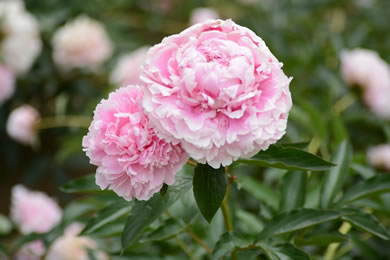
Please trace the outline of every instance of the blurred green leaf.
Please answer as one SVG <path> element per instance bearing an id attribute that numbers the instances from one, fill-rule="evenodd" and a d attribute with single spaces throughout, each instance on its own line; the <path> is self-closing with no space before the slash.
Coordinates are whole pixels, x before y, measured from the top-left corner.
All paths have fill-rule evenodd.
<path id="1" fill-rule="evenodd" d="M 338 147 L 334 154 L 332 162 L 336 164 L 337 166 L 330 169 L 328 173 L 326 174 L 325 179 L 322 190 L 321 199 L 321 208 L 328 208 L 331 204 L 336 194 L 339 192 L 343 185 L 348 174 L 349 167 L 351 159 L 351 153 L 352 153 L 350 145 L 347 141 L 343 141 Z"/>
<path id="2" fill-rule="evenodd" d="M 313 154 L 297 149 L 289 147 L 283 147 L 279 145 L 272 145 L 266 150 L 261 152 L 254 157 L 250 159 L 241 159 L 236 162 L 246 164 L 258 166 L 277 168 L 289 170 L 300 170 L 321 171 L 326 170 L 335 165 L 322 159 Z"/>
<path id="3" fill-rule="evenodd" d="M 390 175 L 378 175 L 364 181 L 353 186 L 345 192 L 343 196 L 336 204 L 339 205 L 346 204 L 356 200 L 370 196 L 379 194 L 387 192 L 390 192 Z"/>
<path id="4" fill-rule="evenodd" d="M 309 142 L 298 142 L 296 143 L 287 143 L 277 144 L 280 146 L 284 148 L 288 148 L 303 149 L 307 148 L 307 146 L 311 143 Z"/>
<path id="5" fill-rule="evenodd" d="M 268 259 L 273 260 L 310 260 L 310 257 L 304 252 L 298 249 L 294 246 L 292 244 L 286 243 L 287 244 L 282 244 L 275 246 L 266 246 L 263 244 L 260 246 L 265 252 Z"/>
<path id="6" fill-rule="evenodd" d="M 233 232 L 227 232 L 223 234 L 222 234 L 220 238 L 216 244 L 213 251 L 213 258 L 215 259 L 219 259 L 224 256 L 231 253 L 235 248 L 237 248 L 249 245 L 249 242 L 245 240 Z"/>
<path id="7" fill-rule="evenodd" d="M 390 239 L 389 233 L 378 221 L 372 214 L 361 213 L 359 212 L 355 212 L 352 214 L 346 214 L 340 218 L 344 220 L 349 222 L 354 226 L 358 228 L 368 232 L 383 239 L 388 240 Z"/>
<path id="8" fill-rule="evenodd" d="M 294 241 L 297 246 L 317 245 L 318 246 L 326 246 L 332 243 L 339 243 L 343 242 L 347 240 L 347 237 L 337 233 L 321 233 L 323 234 L 313 235 L 303 238 L 297 237 Z"/>
<path id="9" fill-rule="evenodd" d="M 4 215 L 0 214 L 0 235 L 6 235 L 10 233 L 12 229 L 12 224 L 10 220 L 6 217 Z"/>
<path id="10" fill-rule="evenodd" d="M 225 172 L 225 168 L 222 167 L 218 169 L 215 169 L 206 164 L 198 164 L 195 169 L 194 173 L 193 184 L 193 190 L 196 202 L 204 218 L 209 222 L 210 222 L 215 214 L 219 208 L 225 196 L 227 185 L 227 180 Z"/>
<path id="11" fill-rule="evenodd" d="M 64 192 L 70 193 L 85 192 L 94 192 L 101 191 L 100 187 L 96 186 L 95 175 L 88 175 L 73 180 L 59 188 Z"/>
<path id="12" fill-rule="evenodd" d="M 145 238 L 141 240 L 141 242 L 154 241 L 159 241 L 169 239 L 176 236 L 181 233 L 185 231 L 186 227 L 182 225 L 179 221 L 173 218 L 171 218 L 165 221 L 164 221 L 162 225 L 155 230 L 149 234 Z"/>
<path id="13" fill-rule="evenodd" d="M 275 217 L 268 223 L 266 225 L 263 230 L 258 236 L 257 240 L 263 240 L 273 236 L 291 232 L 315 225 L 325 222 L 337 219 L 340 215 L 340 213 L 336 211 L 332 210 L 326 210 L 304 209 L 298 209 L 300 210 L 295 210 L 289 213 L 286 213 Z"/>
<path id="14" fill-rule="evenodd" d="M 260 182 L 249 176 L 240 176 L 239 175 L 238 180 L 243 189 L 250 193 L 253 196 L 257 199 L 265 203 L 274 209 L 277 210 L 279 205 L 279 195 L 271 188 L 265 185 Z"/>
<path id="15" fill-rule="evenodd" d="M 306 178 L 307 180 L 306 172 L 299 172 L 287 172 L 284 176 L 282 181 L 281 194 L 281 203 L 280 208 L 281 212 L 288 212 L 292 210 L 303 206 L 305 202 L 306 186 Z"/>
<path id="16" fill-rule="evenodd" d="M 121 241 L 123 250 L 129 246 L 136 241 L 146 227 L 153 222 L 166 210 L 182 196 L 186 191 L 190 190 L 191 184 L 191 179 L 183 177 L 181 178 L 176 177 L 175 185 L 170 186 L 166 193 L 163 197 L 158 192 L 150 199 L 146 201 L 135 201 L 134 205 L 131 210 L 124 229 L 122 235 Z"/>
<path id="17" fill-rule="evenodd" d="M 127 201 L 121 200 L 119 200 L 114 202 L 97 213 L 96 216 L 89 220 L 84 229 L 82 230 L 81 235 L 93 234 L 94 231 L 98 229 L 104 225 L 113 221 L 126 214 L 130 211 L 132 204 L 132 203 Z"/>

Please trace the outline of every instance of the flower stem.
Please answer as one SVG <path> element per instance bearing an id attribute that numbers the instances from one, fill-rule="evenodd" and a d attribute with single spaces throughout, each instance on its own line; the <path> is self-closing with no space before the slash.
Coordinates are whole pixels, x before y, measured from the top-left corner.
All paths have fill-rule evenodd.
<path id="1" fill-rule="evenodd" d="M 186 231 L 200 246 L 206 250 L 208 254 L 212 255 L 212 250 L 199 238 L 196 234 L 192 232 L 190 228 L 187 228 Z"/>
<path id="2" fill-rule="evenodd" d="M 191 159 L 190 158 L 187 162 L 187 164 L 192 166 L 195 167 L 197 166 L 197 162 L 196 162 Z"/>
<path id="3" fill-rule="evenodd" d="M 234 183 L 234 179 L 230 174 L 230 168 L 228 167 L 226 167 L 226 172 L 228 179 L 228 184 L 226 192 L 225 197 L 222 204 L 222 211 L 224 218 L 225 226 L 227 230 L 228 231 L 232 231 L 233 229 L 231 221 L 229 208 L 228 201 L 229 196 L 232 184 Z"/>
<path id="4" fill-rule="evenodd" d="M 39 120 L 35 127 L 40 130 L 45 129 L 61 127 L 71 127 L 84 128 L 88 128 L 91 122 L 91 117 L 74 115 L 73 116 L 69 115 L 61 115 L 63 116 L 46 117 Z"/>
<path id="5" fill-rule="evenodd" d="M 340 243 L 331 243 L 328 247 L 325 253 L 324 260 L 331 260 L 335 259 L 336 252 L 338 248 L 340 245 Z M 339 232 L 344 235 L 348 233 L 352 227 L 350 223 L 346 222 L 343 222 L 339 229 Z"/>

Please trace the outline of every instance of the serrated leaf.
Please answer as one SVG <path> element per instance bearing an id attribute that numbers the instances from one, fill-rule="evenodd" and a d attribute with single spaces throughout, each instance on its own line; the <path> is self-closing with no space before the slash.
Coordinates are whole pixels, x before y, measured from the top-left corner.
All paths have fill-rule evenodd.
<path id="1" fill-rule="evenodd" d="M 288 212 L 294 209 L 299 208 L 303 206 L 305 202 L 306 182 L 307 177 L 305 172 L 300 172 L 296 171 L 294 172 L 290 172 L 286 173 L 283 177 L 281 191 L 282 189 L 281 196 L 281 201 L 280 210 L 283 212 Z"/>
<path id="2" fill-rule="evenodd" d="M 101 189 L 96 185 L 95 176 L 96 175 L 88 175 L 73 180 L 67 183 L 60 187 L 60 189 L 64 192 L 70 193 L 83 192 L 94 192 L 101 191 Z"/>
<path id="3" fill-rule="evenodd" d="M 230 253 L 236 248 L 245 246 L 249 245 L 249 242 L 245 240 L 233 232 L 225 232 L 227 233 L 223 233 L 218 241 L 215 246 L 212 254 L 214 259 L 219 259 L 224 256 Z"/>
<path id="4" fill-rule="evenodd" d="M 130 211 L 132 204 L 133 203 L 129 202 L 123 200 L 119 200 L 117 201 L 98 212 L 95 217 L 88 221 L 88 222 L 85 227 L 81 233 L 81 235 L 92 234 L 96 230 L 100 228 L 106 224 L 111 222 L 126 214 Z"/>
<path id="5" fill-rule="evenodd" d="M 389 233 L 388 232 L 378 221 L 372 214 L 370 214 L 355 212 L 357 213 L 351 214 L 347 214 L 343 216 L 342 215 L 342 219 L 349 222 L 354 226 L 358 228 L 368 232 L 383 239 L 388 240 L 390 239 Z"/>
<path id="6" fill-rule="evenodd" d="M 274 209 L 277 210 L 279 205 L 279 195 L 271 188 L 265 185 L 251 177 L 247 176 L 239 176 L 238 180 L 243 189 L 250 193 L 253 196 L 257 199 L 265 203 Z"/>
<path id="7" fill-rule="evenodd" d="M 298 209 L 300 210 L 295 210 L 287 214 L 287 213 L 277 216 L 270 221 L 264 228 L 262 232 L 258 235 L 258 240 L 263 240 L 272 236 L 291 232 L 305 228 L 311 226 L 336 219 L 340 216 L 340 213 L 336 211 L 330 210 L 303 209 Z"/>
<path id="8" fill-rule="evenodd" d="M 198 164 L 195 169 L 194 173 L 193 184 L 193 190 L 196 202 L 200 211 L 205 219 L 210 222 L 221 205 L 226 193 L 227 183 L 226 176 L 224 168 L 215 169 L 206 164 Z"/>
<path id="9" fill-rule="evenodd" d="M 261 152 L 254 157 L 250 159 L 241 159 L 236 162 L 240 163 L 264 167 L 278 168 L 287 170 L 320 171 L 327 170 L 335 165 L 326 161 L 315 155 L 302 150 L 297 149 L 289 147 L 285 147 L 278 145 L 272 145 L 266 150 Z"/>
<path id="10" fill-rule="evenodd" d="M 187 191 L 191 189 L 191 179 L 183 177 L 184 178 L 176 178 L 176 181 L 174 185 L 170 186 L 165 195 L 162 197 L 160 193 L 156 193 L 152 198 L 147 201 L 135 201 L 134 205 L 126 222 L 125 227 L 123 231 L 121 240 L 123 250 L 129 246 L 136 241 L 146 227 L 153 222 L 162 214 Z"/>
<path id="11" fill-rule="evenodd" d="M 315 245 L 320 246 L 327 246 L 332 243 L 339 243 L 343 242 L 347 240 L 347 237 L 344 236 L 340 234 L 334 233 L 330 233 L 326 234 L 327 233 L 323 234 L 313 235 L 303 238 L 296 238 L 294 241 L 295 244 L 299 246 Z"/>
<path id="12" fill-rule="evenodd" d="M 387 192 L 390 192 L 390 175 L 378 175 L 380 176 L 375 176 L 360 183 L 353 186 L 348 190 L 345 193 L 341 199 L 337 203 L 337 205 L 347 204 L 356 200 L 370 196 Z"/>
<path id="13" fill-rule="evenodd" d="M 343 185 L 347 176 L 351 159 L 351 148 L 348 142 L 344 141 L 338 146 L 337 150 L 334 155 L 332 162 L 338 166 L 332 167 L 326 175 L 322 190 L 321 197 L 321 208 L 328 208 L 332 203 L 336 194 L 339 192 Z"/>

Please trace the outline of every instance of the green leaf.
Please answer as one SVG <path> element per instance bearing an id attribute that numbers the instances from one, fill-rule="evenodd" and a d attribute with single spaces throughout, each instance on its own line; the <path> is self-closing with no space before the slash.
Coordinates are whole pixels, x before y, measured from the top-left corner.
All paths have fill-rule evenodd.
<path id="1" fill-rule="evenodd" d="M 280 260 L 310 260 L 310 257 L 304 252 L 298 249 L 291 244 L 285 243 L 287 244 L 276 245 L 278 246 L 271 247 L 272 253 L 276 255 Z"/>
<path id="2" fill-rule="evenodd" d="M 348 190 L 345 193 L 341 199 L 337 203 L 337 205 L 347 204 L 347 203 L 370 196 L 387 192 L 390 192 L 390 175 L 379 175 L 373 177 L 353 186 Z"/>
<path id="3" fill-rule="evenodd" d="M 81 233 L 81 235 L 91 234 L 92 233 L 106 224 L 116 220 L 120 217 L 126 214 L 130 211 L 132 204 L 133 203 L 129 202 L 123 200 L 119 200 L 117 201 L 98 212 L 95 217 L 88 221 L 88 222 L 85 227 Z"/>
<path id="4" fill-rule="evenodd" d="M 357 212 L 353 214 L 347 214 L 341 217 L 344 220 L 349 222 L 354 226 L 367 232 L 368 232 L 385 240 L 389 240 L 390 238 L 388 231 L 384 228 L 372 214 L 369 214 Z"/>
<path id="5" fill-rule="evenodd" d="M 334 155 L 332 162 L 334 162 L 337 166 L 330 169 L 325 178 L 322 191 L 321 198 L 321 208 L 328 208 L 334 200 L 335 195 L 339 192 L 343 185 L 348 174 L 349 167 L 351 159 L 351 147 L 347 141 L 343 141 L 338 147 L 336 152 Z"/>
<path id="6" fill-rule="evenodd" d="M 348 239 L 344 236 L 336 233 L 330 233 L 326 234 L 313 235 L 305 238 L 296 238 L 294 241 L 295 244 L 299 246 L 315 245 L 320 246 L 327 246 L 332 243 L 340 243 L 345 241 Z"/>
<path id="7" fill-rule="evenodd" d="M 187 191 L 191 189 L 191 179 L 183 177 L 179 179 L 178 176 L 174 185 L 170 186 L 163 198 L 160 193 L 156 193 L 152 198 L 147 201 L 135 201 L 134 205 L 127 220 L 125 227 L 123 231 L 121 240 L 123 250 L 129 246 L 136 241 L 146 227 L 153 222 L 162 214 Z"/>
<path id="8" fill-rule="evenodd" d="M 212 254 L 214 259 L 219 259 L 224 256 L 231 253 L 235 248 L 237 248 L 249 245 L 249 242 L 238 236 L 238 234 L 231 232 L 225 232 L 227 233 L 223 233 L 218 241 L 215 246 Z"/>
<path id="9" fill-rule="evenodd" d="M 313 154 L 309 153 L 305 151 L 289 147 L 285 147 L 278 145 L 272 145 L 266 150 L 261 152 L 254 157 L 250 159 L 241 159 L 236 162 L 241 163 L 258 166 L 285 169 L 287 170 L 320 171 L 326 170 L 335 165 L 322 159 Z"/>
<path id="10" fill-rule="evenodd" d="M 239 176 L 238 180 L 243 189 L 250 193 L 253 196 L 257 199 L 265 203 L 274 209 L 277 210 L 279 205 L 279 195 L 271 188 L 254 179 L 248 176 Z"/>
<path id="11" fill-rule="evenodd" d="M 0 215 L 0 235 L 6 235 L 10 233 L 12 229 L 12 224 L 10 220 L 5 216 L 1 214 Z"/>
<path id="12" fill-rule="evenodd" d="M 281 201 L 280 210 L 283 212 L 288 212 L 294 209 L 299 208 L 303 206 L 305 202 L 305 198 L 306 180 L 307 179 L 306 172 L 289 172 L 284 175 L 282 182 L 281 193 Z"/>
<path id="13" fill-rule="evenodd" d="M 152 232 L 144 239 L 140 242 L 151 241 L 155 241 L 166 240 L 176 236 L 181 233 L 186 229 L 186 227 L 182 225 L 179 221 L 173 218 L 169 218 L 171 219 L 166 220 L 162 225 Z"/>
<path id="14" fill-rule="evenodd" d="M 277 144 L 280 146 L 284 148 L 291 148 L 300 149 L 304 149 L 311 143 L 309 142 L 299 142 L 295 143 L 289 143 Z"/>
<path id="15" fill-rule="evenodd" d="M 64 192 L 70 193 L 83 192 L 94 192 L 101 191 L 101 190 L 96 184 L 95 179 L 95 175 L 88 175 L 76 179 L 71 181 L 70 182 L 65 184 L 61 187 L 59 188 Z"/>
<path id="16" fill-rule="evenodd" d="M 195 199 L 199 209 L 202 214 L 207 221 L 210 222 L 219 208 L 225 196 L 227 185 L 225 170 L 223 167 L 215 169 L 206 164 L 198 164 L 195 169 L 195 172 L 193 180 L 193 190 Z"/>
<path id="17" fill-rule="evenodd" d="M 272 219 L 265 227 L 258 237 L 258 240 L 263 240 L 272 236 L 287 233 L 315 225 L 336 219 L 341 215 L 337 211 L 329 210 L 303 209 L 299 209 L 291 212 L 280 215 Z"/>
<path id="18" fill-rule="evenodd" d="M 309 122 L 313 129 L 315 134 L 318 134 L 321 139 L 323 140 L 327 138 L 327 126 L 323 115 L 324 111 L 321 112 L 314 106 L 312 104 L 301 98 L 301 99 L 298 100 L 300 107 L 306 112 L 309 117 Z"/>

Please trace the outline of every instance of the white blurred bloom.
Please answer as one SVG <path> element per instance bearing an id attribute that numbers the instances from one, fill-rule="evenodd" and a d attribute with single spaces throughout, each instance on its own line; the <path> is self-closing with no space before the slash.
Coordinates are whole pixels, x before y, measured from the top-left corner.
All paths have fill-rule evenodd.
<path id="1" fill-rule="evenodd" d="M 144 63 L 148 49 L 148 47 L 142 47 L 130 53 L 123 56 L 119 59 L 117 64 L 111 74 L 110 79 L 111 82 L 119 86 L 134 85 L 141 83 L 139 77 L 142 71 L 142 64 Z"/>
<path id="2" fill-rule="evenodd" d="M 190 22 L 193 26 L 193 24 L 201 23 L 209 19 L 217 19 L 219 18 L 219 14 L 218 13 L 215 9 L 209 8 L 197 8 L 193 10 L 191 14 Z"/>
<path id="3" fill-rule="evenodd" d="M 40 120 L 40 116 L 38 111 L 30 105 L 24 105 L 20 107 L 13 110 L 9 115 L 6 127 L 7 132 L 10 137 L 19 142 L 28 145 L 32 145 L 35 140 L 36 136 L 36 131 L 35 127 L 36 123 Z"/>
<path id="4" fill-rule="evenodd" d="M 80 223 L 73 223 L 65 230 L 64 235 L 56 239 L 55 241 L 49 249 L 47 255 L 45 259 L 48 260 L 88 260 L 88 249 L 92 250 L 96 259 L 99 260 L 108 260 L 108 255 L 98 249 L 98 245 L 95 241 L 88 237 L 82 236 L 78 236 L 83 227 Z"/>
<path id="5" fill-rule="evenodd" d="M 80 16 L 57 30 L 53 37 L 52 44 L 53 42 L 53 58 L 56 64 L 61 68 L 66 70 L 76 68 L 84 68 L 94 70 L 103 64 L 112 54 L 112 44 L 105 30 L 104 26 L 100 22 L 93 20 L 86 16 Z"/>
<path id="6" fill-rule="evenodd" d="M 30 69 L 38 55 L 40 54 L 42 47 L 42 43 L 40 38 L 39 25 L 35 17 L 26 11 L 22 1 L 12 0 L 0 1 L 0 17 L 1 19 L 0 30 L 4 38 L 2 40 L 0 46 L 1 54 L 3 57 L 5 64 L 13 70 L 17 74 L 22 74 L 26 72 Z"/>
<path id="7" fill-rule="evenodd" d="M 42 240 L 37 240 L 25 244 L 20 248 L 14 257 L 14 260 L 40 260 L 44 254 L 45 252 L 45 248 L 44 244 Z"/>
<path id="8" fill-rule="evenodd" d="M 367 153 L 367 158 L 369 163 L 374 166 L 379 168 L 383 168 L 389 171 L 390 171 L 390 144 L 382 144 L 384 145 L 380 145 L 370 148 Z"/>

